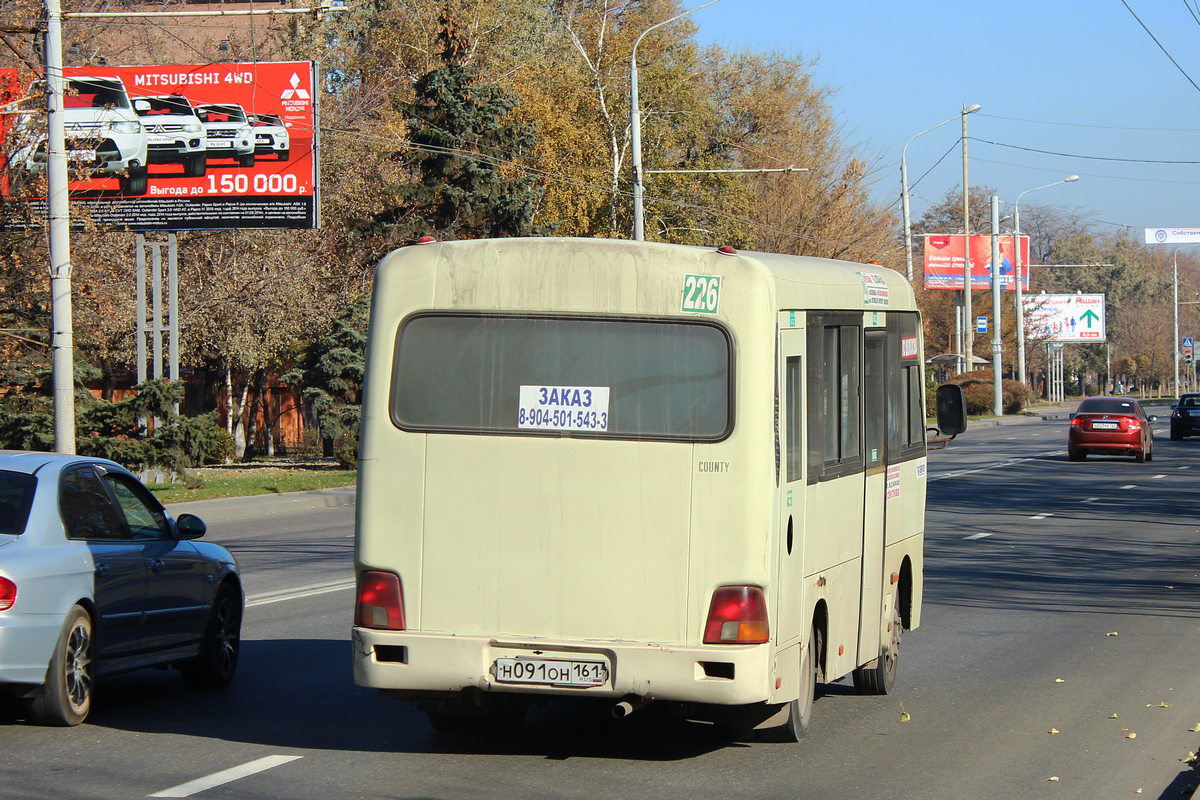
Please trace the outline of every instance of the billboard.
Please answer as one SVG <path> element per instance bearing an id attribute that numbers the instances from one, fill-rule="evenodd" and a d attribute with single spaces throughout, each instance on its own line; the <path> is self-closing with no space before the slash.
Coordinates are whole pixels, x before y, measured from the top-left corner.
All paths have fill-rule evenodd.
<path id="1" fill-rule="evenodd" d="M 1200 228 L 1144 228 L 1145 244 L 1171 244 L 1194 243 L 1200 242 Z"/>
<path id="2" fill-rule="evenodd" d="M 964 235 L 928 234 L 924 238 L 924 261 L 923 265 L 924 285 L 926 289 L 962 290 L 964 281 Z M 971 289 L 986 291 L 991 289 L 992 236 L 987 234 L 970 235 Z M 1004 290 L 1015 291 L 1014 271 L 1015 267 L 1014 236 L 999 236 L 1001 257 L 999 281 Z M 1029 236 L 1021 236 L 1021 256 L 1022 290 L 1028 289 Z"/>
<path id="3" fill-rule="evenodd" d="M 8 193 L 8 181 L 7 158 L 9 133 L 17 114 L 17 101 L 20 96 L 18 77 L 18 71 L 14 68 L 0 68 L 0 195 Z"/>
<path id="4" fill-rule="evenodd" d="M 1022 298 L 1027 335 L 1042 340 L 1058 342 L 1093 343 L 1106 340 L 1105 294 L 1046 294 L 1027 295 Z"/>
<path id="5" fill-rule="evenodd" d="M 235 228 L 313 228 L 319 226 L 316 72 L 312 61 L 134 66 L 65 67 L 64 119 L 71 198 L 92 224 L 142 231 Z M 23 115 L 27 143 L 10 155 L 10 170 L 35 174 L 45 169 L 44 113 Z M 46 204 L 44 198 L 33 201 L 35 211 Z"/>

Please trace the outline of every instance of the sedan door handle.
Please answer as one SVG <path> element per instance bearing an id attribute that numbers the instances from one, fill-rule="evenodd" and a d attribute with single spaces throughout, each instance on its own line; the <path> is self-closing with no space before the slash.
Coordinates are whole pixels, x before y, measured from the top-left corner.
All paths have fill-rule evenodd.
<path id="1" fill-rule="evenodd" d="M 165 567 L 164 561 L 157 559 L 152 559 L 150 562 L 150 570 L 155 573 L 161 573 Z"/>

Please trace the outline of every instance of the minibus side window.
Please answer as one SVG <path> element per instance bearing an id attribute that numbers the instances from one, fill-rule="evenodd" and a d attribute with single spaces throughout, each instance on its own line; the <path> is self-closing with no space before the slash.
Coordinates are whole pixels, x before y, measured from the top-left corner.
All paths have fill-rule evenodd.
<path id="1" fill-rule="evenodd" d="M 862 376 L 861 327 L 854 324 L 838 324 L 833 314 L 823 318 L 813 315 L 810 319 L 808 380 L 809 482 L 854 473 L 863 469 L 861 436 Z"/>

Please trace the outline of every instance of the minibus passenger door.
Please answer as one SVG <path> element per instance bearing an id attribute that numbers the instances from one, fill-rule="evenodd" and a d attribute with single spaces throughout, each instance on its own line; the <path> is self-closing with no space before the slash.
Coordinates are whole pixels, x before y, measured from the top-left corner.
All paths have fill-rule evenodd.
<path id="1" fill-rule="evenodd" d="M 887 473 L 886 442 L 886 395 L 887 391 L 885 333 L 880 330 L 866 332 L 864 376 L 864 458 L 866 475 L 864 505 L 860 617 L 858 649 L 859 661 L 869 660 L 880 652 L 883 594 L 884 529 Z"/>
<path id="2" fill-rule="evenodd" d="M 798 320 L 794 328 L 780 328 L 779 359 L 777 384 L 779 388 L 778 434 L 780 495 L 779 500 L 780 548 L 777 641 L 780 646 L 799 641 L 803 632 L 806 637 L 809 621 L 803 619 L 804 514 L 805 490 L 805 442 L 804 435 L 805 413 L 804 397 L 805 375 L 803 356 L 805 349 L 805 322 L 800 314 L 788 315 L 787 323 L 794 317 Z"/>

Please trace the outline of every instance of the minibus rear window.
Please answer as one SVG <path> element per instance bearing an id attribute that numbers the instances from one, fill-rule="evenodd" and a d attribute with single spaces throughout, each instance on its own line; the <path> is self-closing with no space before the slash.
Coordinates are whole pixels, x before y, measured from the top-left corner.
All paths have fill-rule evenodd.
<path id="1" fill-rule="evenodd" d="M 732 422 L 732 351 L 726 331 L 713 323 L 630 319 L 425 313 L 406 320 L 397 335 L 391 390 L 391 418 L 399 428 L 422 431 L 504 433 L 698 441 L 716 441 L 728 436 Z"/>

